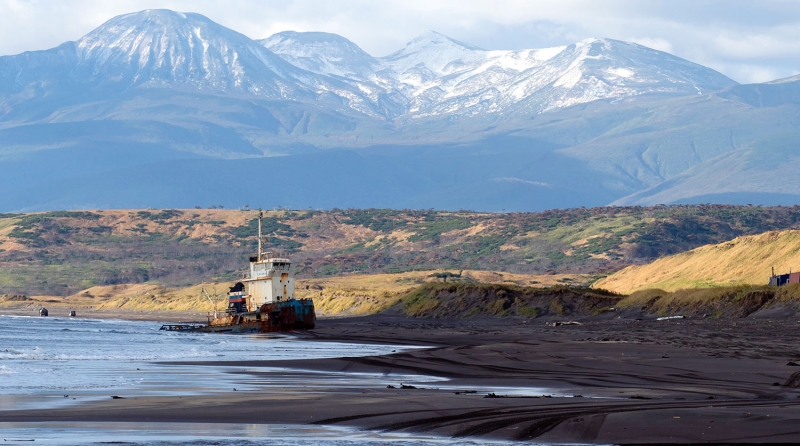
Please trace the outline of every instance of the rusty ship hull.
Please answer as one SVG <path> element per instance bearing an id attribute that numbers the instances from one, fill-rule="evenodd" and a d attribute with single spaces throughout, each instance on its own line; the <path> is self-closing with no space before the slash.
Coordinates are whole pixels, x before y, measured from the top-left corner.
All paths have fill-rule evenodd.
<path id="1" fill-rule="evenodd" d="M 171 331 L 181 331 L 219 333 L 259 333 L 288 332 L 296 330 L 309 330 L 315 328 L 316 318 L 313 301 L 309 299 L 292 300 L 262 305 L 257 311 L 253 311 L 229 314 L 221 317 L 212 318 L 207 325 L 168 324 L 161 327 L 162 330 Z"/>
<path id="2" fill-rule="evenodd" d="M 314 329 L 316 322 L 314 305 L 312 299 L 295 299 L 295 291 L 294 272 L 291 267 L 291 260 L 263 250 L 262 241 L 263 237 L 262 226 L 263 212 L 259 211 L 258 220 L 258 251 L 256 256 L 250 257 L 249 268 L 242 276 L 241 280 L 230 287 L 228 295 L 228 306 L 223 316 L 216 311 L 219 297 L 214 287 L 214 299 L 203 286 L 202 291 L 214 308 L 214 318 L 209 315 L 207 325 L 166 324 L 160 330 L 223 333 L 267 333 Z"/>

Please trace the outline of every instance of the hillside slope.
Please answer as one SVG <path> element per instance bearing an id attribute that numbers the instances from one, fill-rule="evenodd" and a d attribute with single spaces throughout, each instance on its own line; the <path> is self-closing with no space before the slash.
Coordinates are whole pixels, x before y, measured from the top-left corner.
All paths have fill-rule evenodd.
<path id="1" fill-rule="evenodd" d="M 561 287 L 536 288 L 482 283 L 478 284 L 428 284 L 421 286 L 404 296 L 402 302 L 402 310 L 404 314 L 414 317 L 459 318 L 478 316 L 504 317 L 515 316 L 535 318 L 541 316 L 566 317 L 582 317 L 601 314 L 619 303 L 623 297 L 601 290 Z"/>
<path id="2" fill-rule="evenodd" d="M 8 114 L 0 118 L 0 190 L 0 212 L 75 209 L 162 207 L 183 208 L 199 205 L 312 208 L 371 207 L 533 211 L 568 207 L 667 203 L 790 204 L 800 203 L 800 184 L 790 170 L 796 156 L 800 101 L 754 106 L 742 99 L 711 94 L 664 99 L 641 96 L 625 101 L 600 100 L 538 115 L 534 118 L 511 112 L 504 117 L 478 116 L 451 121 L 430 117 L 392 124 L 323 107 L 310 108 L 303 103 L 161 89 L 141 89 L 105 100 L 67 106 L 46 99 L 8 104 Z M 263 171 L 272 172 L 276 193 L 252 196 Z M 783 85 L 786 91 L 800 92 L 800 80 Z M 41 173 L 34 182 L 28 172 L 35 167 Z"/>
<path id="3" fill-rule="evenodd" d="M 630 266 L 595 283 L 594 287 L 606 289 L 621 293 L 629 293 L 644 289 L 653 288 L 669 291 L 687 288 L 701 288 L 734 285 L 763 285 L 769 282 L 771 267 L 775 268 L 776 273 L 785 273 L 791 269 L 800 271 L 800 230 L 772 231 L 757 235 L 739 237 L 728 242 L 700 247 L 690 251 L 665 257 L 646 265 Z"/>
<path id="4" fill-rule="evenodd" d="M 323 211 L 269 211 L 264 220 L 264 232 L 270 235 L 270 247 L 288 255 L 303 278 L 448 269 L 497 271 L 528 274 L 599 274 L 710 244 L 772 230 L 800 229 L 800 206 L 766 208 L 738 206 L 693 206 L 572 209 L 534 213 L 508 213 L 498 214 L 410 210 L 358 209 Z M 0 214 L 0 293 L 35 295 L 40 294 L 66 296 L 94 286 L 141 283 L 149 283 L 174 288 L 212 281 L 230 281 L 239 277 L 256 248 L 257 212 L 246 210 L 193 209 L 189 210 L 129 210 Z"/>
<path id="5" fill-rule="evenodd" d="M 365 315 L 379 312 L 395 305 L 408 294 L 421 286 L 433 285 L 435 289 L 446 289 L 456 281 L 455 285 L 462 288 L 479 289 L 488 285 L 532 291 L 546 289 L 566 289 L 565 282 L 582 288 L 587 277 L 572 275 L 553 275 L 539 276 L 483 271 L 450 271 L 450 282 L 444 284 L 438 275 L 444 271 L 419 271 L 391 274 L 356 275 L 319 278 L 302 278 L 297 281 L 296 297 L 301 299 L 310 298 L 314 300 L 317 316 Z M 56 311 L 52 314 L 67 314 L 67 309 L 75 309 L 81 315 L 103 313 L 135 314 L 139 313 L 172 315 L 192 313 L 192 317 L 204 316 L 215 309 L 211 299 L 202 294 L 203 288 L 211 296 L 216 295 L 216 310 L 223 312 L 227 304 L 227 291 L 236 281 L 229 282 L 197 284 L 181 288 L 169 288 L 155 284 L 131 284 L 95 286 L 69 296 L 29 296 L 18 294 L 0 294 L 0 311 L 7 310 L 33 314 L 43 306 Z M 588 290 L 587 294 L 598 294 Z"/>

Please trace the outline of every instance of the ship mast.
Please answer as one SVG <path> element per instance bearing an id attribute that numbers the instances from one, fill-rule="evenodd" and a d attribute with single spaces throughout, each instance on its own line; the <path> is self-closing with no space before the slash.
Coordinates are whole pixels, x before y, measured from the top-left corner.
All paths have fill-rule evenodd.
<path id="1" fill-rule="evenodd" d="M 259 210 L 258 225 L 258 260 L 261 261 L 262 259 L 262 237 L 263 239 L 262 230 L 262 223 L 263 211 Z"/>

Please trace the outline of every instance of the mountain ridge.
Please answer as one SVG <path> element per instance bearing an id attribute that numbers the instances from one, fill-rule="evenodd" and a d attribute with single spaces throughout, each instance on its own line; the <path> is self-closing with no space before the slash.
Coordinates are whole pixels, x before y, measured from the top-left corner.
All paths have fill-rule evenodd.
<path id="1" fill-rule="evenodd" d="M 716 205 L 704 206 L 579 208 L 532 213 L 445 212 L 426 210 L 357 209 L 265 211 L 263 232 L 270 235 L 267 246 L 292 258 L 304 277 L 429 270 L 490 270 L 529 274 L 601 274 L 712 243 L 728 242 L 734 237 L 783 228 L 800 229 L 800 206 L 766 208 Z M 96 285 L 157 281 L 162 286 L 185 286 L 208 280 L 236 280 L 243 262 L 257 246 L 258 211 L 221 209 L 215 204 L 212 209 L 148 209 L 72 211 L 26 214 L 0 214 L 0 293 L 67 294 Z M 139 177 L 140 181 L 149 182 L 153 177 Z"/>
<path id="2" fill-rule="evenodd" d="M 652 93 L 686 94 L 720 90 L 737 84 L 720 74 L 701 66 L 670 55 L 635 44 L 609 39 L 586 39 L 575 44 L 551 48 L 516 50 L 485 50 L 450 38 L 431 30 L 412 40 L 403 48 L 385 57 L 374 58 L 346 39 L 329 34 L 322 40 L 319 33 L 281 32 L 259 42 L 286 60 L 322 75 L 358 73 L 358 80 L 371 82 L 370 87 L 383 89 L 386 94 L 398 94 L 405 99 L 406 115 L 410 117 L 446 115 L 473 115 L 477 113 L 498 113 L 510 106 L 524 102 L 528 113 L 538 113 L 604 98 L 620 98 Z M 297 41 L 309 41 L 316 54 L 309 52 L 309 46 L 297 45 Z M 346 60 L 331 53 L 355 56 Z M 489 96 L 493 102 L 491 106 L 482 106 Z M 286 44 L 291 39 L 295 45 Z"/>
<path id="3" fill-rule="evenodd" d="M 687 93 L 686 87 L 721 89 L 736 83 L 707 68 L 638 45 L 604 39 L 590 39 L 571 45 L 549 49 L 510 51 L 487 51 L 431 31 L 410 41 L 406 47 L 384 58 L 374 58 L 347 39 L 334 34 L 285 32 L 257 41 L 217 24 L 202 15 L 164 10 L 146 10 L 114 17 L 80 39 L 52 49 L 0 57 L 0 91 L 8 94 L 28 92 L 24 99 L 52 94 L 62 83 L 94 90 L 108 88 L 118 92 L 133 88 L 191 88 L 225 94 L 230 92 L 289 100 L 311 101 L 328 100 L 334 110 L 338 104 L 355 113 L 390 120 L 403 116 L 452 116 L 497 113 L 524 100 L 529 112 L 537 113 L 604 98 L 628 97 L 646 93 Z M 559 66 L 547 65 L 554 59 Z M 642 73 L 631 70 L 635 65 Z"/>
<path id="4" fill-rule="evenodd" d="M 208 196 L 229 207 L 255 201 L 241 198 L 260 188 L 259 168 L 281 182 L 275 195 L 260 195 L 261 206 L 324 207 L 348 206 L 533 211 L 557 207 L 666 203 L 736 196 L 739 201 L 763 193 L 770 203 L 800 195 L 800 183 L 777 184 L 773 173 L 790 174 L 787 166 L 766 167 L 758 158 L 790 159 L 800 115 L 800 81 L 789 79 L 767 84 L 741 85 L 708 68 L 640 45 L 609 39 L 591 39 L 550 49 L 484 50 L 431 32 L 389 56 L 373 57 L 342 36 L 326 33 L 283 32 L 258 42 L 196 14 L 151 9 L 113 18 L 81 39 L 51 49 L 0 58 L 0 186 L 7 192 L 0 202 L 0 211 L 97 207 L 185 207 L 207 202 Z"/>

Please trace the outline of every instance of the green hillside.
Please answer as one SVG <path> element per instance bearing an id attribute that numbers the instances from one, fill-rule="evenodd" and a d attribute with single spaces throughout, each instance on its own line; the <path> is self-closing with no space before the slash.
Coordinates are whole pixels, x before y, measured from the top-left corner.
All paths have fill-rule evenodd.
<path id="1" fill-rule="evenodd" d="M 263 222 L 272 248 L 293 258 L 302 278 L 442 269 L 501 271 L 526 274 L 605 274 L 671 254 L 749 234 L 800 227 L 800 207 L 719 206 L 621 207 L 558 210 L 539 213 L 512 213 L 498 214 L 409 210 L 356 209 L 323 211 L 270 211 Z M 256 244 L 256 211 L 212 209 L 175 210 L 86 211 L 0 215 L 0 294 L 69 295 L 94 286 L 130 283 L 148 283 L 171 287 L 182 287 L 210 281 L 226 281 L 240 277 Z"/>

